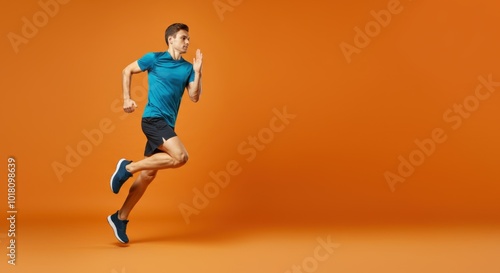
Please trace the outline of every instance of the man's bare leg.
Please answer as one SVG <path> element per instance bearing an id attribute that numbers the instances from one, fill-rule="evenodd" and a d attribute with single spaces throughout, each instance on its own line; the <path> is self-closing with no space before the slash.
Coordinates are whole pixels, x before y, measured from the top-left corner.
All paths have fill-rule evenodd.
<path id="1" fill-rule="evenodd" d="M 128 243 L 129 239 L 126 234 L 126 230 L 128 222 L 128 217 L 131 211 L 143 195 L 149 185 L 154 179 L 158 170 L 162 169 L 179 167 L 185 164 L 189 158 L 186 150 L 179 138 L 176 136 L 164 141 L 162 145 L 158 147 L 162 152 L 154 154 L 139 161 L 133 162 L 123 159 L 118 162 L 116 171 L 112 176 L 110 180 L 111 187 L 114 193 L 118 193 L 122 185 L 131 177 L 133 173 L 141 172 L 130 188 L 129 193 L 121 209 L 115 213 L 108 216 L 107 220 L 114 232 L 116 238 L 122 243 Z"/>
<path id="2" fill-rule="evenodd" d="M 119 211 L 118 218 L 121 220 L 127 220 L 130 213 L 133 208 L 141 198 L 149 185 L 154 179 L 158 170 L 143 170 L 139 175 L 137 179 L 135 180 L 130 188 L 129 193 L 124 203 Z"/>

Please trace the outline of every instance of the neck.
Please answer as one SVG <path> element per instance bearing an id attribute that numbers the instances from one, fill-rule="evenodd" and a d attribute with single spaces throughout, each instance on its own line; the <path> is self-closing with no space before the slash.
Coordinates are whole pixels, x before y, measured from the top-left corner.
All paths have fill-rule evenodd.
<path id="1" fill-rule="evenodd" d="M 169 46 L 168 51 L 174 60 L 180 60 L 181 56 L 181 53 L 175 50 L 171 47 L 170 48 Z"/>

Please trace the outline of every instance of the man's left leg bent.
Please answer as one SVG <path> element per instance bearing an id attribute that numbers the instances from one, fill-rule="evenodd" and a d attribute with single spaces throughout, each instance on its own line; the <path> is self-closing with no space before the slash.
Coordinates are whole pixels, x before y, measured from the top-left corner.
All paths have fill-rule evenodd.
<path id="1" fill-rule="evenodd" d="M 131 162 L 125 166 L 127 172 L 134 173 L 145 170 L 158 170 L 172 168 L 177 168 L 183 166 L 188 160 L 188 154 L 186 149 L 178 136 L 175 136 L 163 141 L 165 142 L 157 148 L 163 152 L 154 154 L 139 161 Z"/>

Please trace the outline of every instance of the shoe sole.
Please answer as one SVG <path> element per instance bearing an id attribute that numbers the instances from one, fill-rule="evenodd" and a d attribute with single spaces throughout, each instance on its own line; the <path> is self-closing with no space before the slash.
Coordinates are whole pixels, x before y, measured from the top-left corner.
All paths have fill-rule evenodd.
<path id="1" fill-rule="evenodd" d="M 110 182 L 110 187 L 112 192 L 116 194 L 120 191 L 117 192 L 114 192 L 113 187 L 113 182 L 114 178 L 117 174 L 119 170 L 121 163 L 127 159 L 125 159 L 123 158 L 119 160 L 116 166 L 116 170 L 115 171 L 111 177 Z"/>
<path id="2" fill-rule="evenodd" d="M 111 216 L 108 216 L 107 219 L 109 224 L 112 228 L 114 232 L 115 236 L 119 242 L 120 240 L 120 242 L 125 244 L 128 243 L 123 241 L 123 239 L 122 241 L 118 235 L 118 233 L 116 227 L 111 218 Z"/>

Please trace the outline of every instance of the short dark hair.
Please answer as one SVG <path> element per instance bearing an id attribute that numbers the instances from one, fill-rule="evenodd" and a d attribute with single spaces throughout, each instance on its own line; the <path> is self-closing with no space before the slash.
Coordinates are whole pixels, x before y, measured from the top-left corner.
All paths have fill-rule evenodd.
<path id="1" fill-rule="evenodd" d="M 174 39 L 178 31 L 183 30 L 189 32 L 189 28 L 186 24 L 180 23 L 176 23 L 172 24 L 166 29 L 165 34 L 165 40 L 168 46 L 168 39 L 170 36 L 174 36 Z"/>

